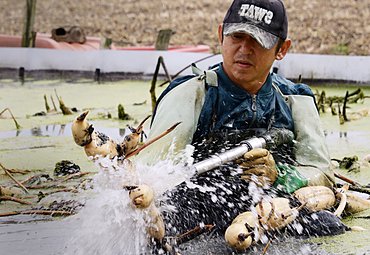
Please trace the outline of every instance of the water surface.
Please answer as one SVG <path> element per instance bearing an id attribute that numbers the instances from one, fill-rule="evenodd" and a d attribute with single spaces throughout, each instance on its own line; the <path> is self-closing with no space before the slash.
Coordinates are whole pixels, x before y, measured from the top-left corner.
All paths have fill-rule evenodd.
<path id="1" fill-rule="evenodd" d="M 8 113 L 3 114 L 4 119 L 0 119 L 0 163 L 9 168 L 28 169 L 33 173 L 46 172 L 51 174 L 57 162 L 64 159 L 71 160 L 80 166 L 83 171 L 99 172 L 99 167 L 87 159 L 82 148 L 76 145 L 71 136 L 71 123 L 78 113 L 64 117 L 61 113 L 35 117 L 31 115 L 45 110 L 43 96 L 47 95 L 51 107 L 50 95 L 55 98 L 55 89 L 67 106 L 75 107 L 80 111 L 90 109 L 89 120 L 97 130 L 102 131 L 118 141 L 122 140 L 127 131 L 127 125 L 135 126 L 145 117 L 151 113 L 150 97 L 149 92 L 150 82 L 142 81 L 130 81 L 108 82 L 100 84 L 94 82 L 68 83 L 61 81 L 34 81 L 21 84 L 16 82 L 0 80 L 0 110 L 9 107 L 23 128 L 15 130 L 14 122 L 10 119 Z M 126 193 L 119 188 L 115 176 L 119 180 L 124 179 L 125 174 L 120 172 L 110 177 L 104 176 L 96 180 L 97 190 L 84 198 L 88 203 L 79 214 L 63 219 L 53 220 L 49 217 L 39 216 L 23 216 L 0 218 L 0 242 L 1 254 L 63 254 L 67 252 L 73 254 L 136 254 L 145 252 L 145 241 L 143 237 L 141 215 L 129 208 Z M 338 236 L 306 240 L 291 239 L 274 241 L 266 254 L 363 254 L 370 253 L 370 225 L 368 219 L 353 217 L 343 221 L 350 226 L 360 225 L 369 230 L 364 232 L 348 232 Z M 370 141 L 369 116 L 340 125 L 338 116 L 333 116 L 327 111 L 321 118 L 331 156 L 338 159 L 356 155 L 361 159 L 370 153 Z M 223 254 L 231 252 L 221 244 L 223 240 L 209 238 L 203 236 L 183 247 L 185 254 Z M 158 181 L 165 177 L 159 175 L 153 179 L 153 170 L 164 171 L 164 175 L 174 172 L 169 164 L 164 162 L 152 170 L 143 169 L 140 178 L 152 179 L 153 185 L 158 185 L 157 190 L 165 190 L 166 186 L 159 186 Z M 337 168 L 337 171 L 363 184 L 370 184 L 370 167 L 362 161 L 360 171 L 349 172 Z M 345 88 L 329 87 L 314 87 L 314 91 L 325 89 L 328 95 L 344 96 L 346 90 L 354 91 L 354 87 Z M 133 119 L 127 121 L 117 120 L 117 104 L 122 104 Z M 370 98 L 363 102 L 349 107 L 348 112 L 354 112 L 370 108 Z M 9 203 L 0 203 L 0 212 L 23 208 Z M 9 180 L 1 174 L 0 184 L 9 184 Z M 251 253 L 261 253 L 263 246 L 258 246 Z M 364 89 L 366 95 L 370 95 L 370 89 Z M 148 122 L 144 127 L 148 130 Z M 176 178 L 172 174 L 174 183 Z"/>

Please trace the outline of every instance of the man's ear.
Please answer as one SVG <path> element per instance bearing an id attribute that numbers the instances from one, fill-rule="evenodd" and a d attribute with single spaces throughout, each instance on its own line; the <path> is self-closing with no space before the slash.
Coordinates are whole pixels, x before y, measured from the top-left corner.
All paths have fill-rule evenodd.
<path id="1" fill-rule="evenodd" d="M 223 39 L 223 24 L 219 24 L 218 29 L 218 36 L 219 44 L 222 45 Z"/>
<path id="2" fill-rule="evenodd" d="M 276 60 L 282 60 L 284 58 L 288 51 L 291 45 L 291 41 L 290 39 L 286 39 L 281 46 L 277 54 L 276 55 Z"/>

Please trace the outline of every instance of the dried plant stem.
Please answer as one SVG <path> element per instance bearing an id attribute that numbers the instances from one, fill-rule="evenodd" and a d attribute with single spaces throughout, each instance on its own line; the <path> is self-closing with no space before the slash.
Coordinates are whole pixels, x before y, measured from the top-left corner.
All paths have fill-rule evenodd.
<path id="1" fill-rule="evenodd" d="M 53 98 L 51 94 L 50 97 L 53 105 L 54 111 L 57 112 L 57 107 L 56 106 Z"/>
<path id="2" fill-rule="evenodd" d="M 15 174 L 27 174 L 31 172 L 30 170 L 13 169 L 7 169 L 10 173 Z"/>
<path id="3" fill-rule="evenodd" d="M 370 195 L 370 189 L 363 186 L 360 186 L 350 185 L 348 189 L 349 190 L 358 192 Z M 345 185 L 337 183 L 336 186 L 338 187 L 342 187 Z"/>
<path id="4" fill-rule="evenodd" d="M 176 237 L 176 242 L 178 245 L 188 241 L 203 233 L 207 232 L 213 229 L 214 227 L 214 225 L 204 225 L 204 227 L 196 226 L 195 228 L 188 231 L 184 233 L 177 236 Z"/>
<path id="5" fill-rule="evenodd" d="M 0 217 L 4 217 L 9 216 L 23 214 L 36 214 L 43 215 L 60 216 L 68 216 L 73 214 L 72 212 L 66 211 L 58 211 L 40 210 L 26 210 L 24 211 L 14 211 L 2 213 L 0 213 Z"/>
<path id="6" fill-rule="evenodd" d="M 68 192 L 77 193 L 78 191 L 77 189 L 73 188 L 66 188 L 64 189 L 60 189 L 46 193 L 43 193 L 44 196 L 46 196 L 57 193 L 62 192 Z"/>
<path id="7" fill-rule="evenodd" d="M 164 136 L 168 134 L 176 128 L 181 122 L 179 122 L 175 124 L 161 134 L 149 141 L 144 144 L 140 147 L 136 149 L 128 154 L 127 154 L 125 158 L 127 159 L 128 158 L 136 155 L 141 151 L 147 147 L 151 144 L 158 140 Z"/>
<path id="8" fill-rule="evenodd" d="M 62 178 L 62 179 L 59 180 L 52 183 L 36 185 L 27 185 L 25 186 L 29 189 L 50 189 L 54 188 L 65 189 L 69 188 L 64 185 L 62 185 L 62 183 L 74 178 L 80 177 L 89 174 L 91 174 L 91 172 L 81 172 L 73 174 L 72 174 Z M 36 175 L 31 177 L 26 179 L 27 180 L 22 181 L 22 183 L 25 183 L 35 177 L 39 176 L 41 175 Z"/>
<path id="9" fill-rule="evenodd" d="M 349 178 L 342 175 L 336 172 L 334 172 L 334 176 L 352 185 L 360 187 L 361 186 L 363 186 L 357 182 L 350 179 Z"/>
<path id="10" fill-rule="evenodd" d="M 270 239 L 264 248 L 263 251 L 261 255 L 265 255 L 266 254 L 269 247 L 271 243 L 271 241 Z"/>
<path id="11" fill-rule="evenodd" d="M 21 199 L 9 196 L 0 196 L 0 201 L 10 201 L 22 204 L 31 205 L 33 204 L 29 202 Z"/>
<path id="12" fill-rule="evenodd" d="M 18 131 L 21 127 L 17 121 L 16 120 L 14 116 L 9 108 L 5 108 L 1 113 L 0 111 L 0 117 L 6 110 L 9 111 L 10 114 L 12 118 L 15 123 L 16 127 L 16 128 Z"/>
<path id="13" fill-rule="evenodd" d="M 33 175 L 22 181 L 20 183 L 24 185 L 26 183 L 33 179 L 38 177 L 42 175 L 38 174 L 37 175 Z"/>
<path id="14" fill-rule="evenodd" d="M 72 174 L 67 176 L 60 181 L 60 182 L 64 182 L 74 178 L 81 177 L 88 174 L 91 174 L 91 172 L 80 172 L 78 173 Z"/>
<path id="15" fill-rule="evenodd" d="M 29 193 L 28 189 L 22 184 L 12 176 L 8 170 L 9 169 L 6 169 L 0 162 L 0 166 L 11 179 L 19 186 L 27 193 Z"/>
<path id="16" fill-rule="evenodd" d="M 136 129 L 139 129 L 142 125 L 143 127 L 143 125 L 146 121 L 148 119 L 152 116 L 150 115 L 149 115 L 143 119 Z"/>
<path id="17" fill-rule="evenodd" d="M 58 188 L 63 189 L 67 188 L 66 186 L 57 184 L 53 184 L 49 185 L 37 185 L 27 186 L 28 189 L 45 189 Z"/>

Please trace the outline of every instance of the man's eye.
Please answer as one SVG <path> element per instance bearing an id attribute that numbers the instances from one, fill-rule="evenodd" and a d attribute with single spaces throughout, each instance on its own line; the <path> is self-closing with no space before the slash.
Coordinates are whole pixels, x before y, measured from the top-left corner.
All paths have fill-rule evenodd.
<path id="1" fill-rule="evenodd" d="M 235 40 L 239 40 L 243 38 L 243 34 L 242 34 L 234 33 L 236 34 L 231 34 L 231 38 Z"/>

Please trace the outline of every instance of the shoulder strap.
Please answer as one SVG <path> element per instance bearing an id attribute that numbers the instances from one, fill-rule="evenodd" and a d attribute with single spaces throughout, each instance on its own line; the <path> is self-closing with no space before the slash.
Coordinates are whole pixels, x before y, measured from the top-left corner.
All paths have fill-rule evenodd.
<path id="1" fill-rule="evenodd" d="M 199 117 L 196 130 L 193 136 L 193 142 L 197 140 L 198 138 L 202 137 L 209 131 L 214 127 L 216 119 L 217 111 L 216 107 L 218 99 L 218 76 L 216 71 L 219 67 L 218 65 L 214 68 L 204 71 L 201 70 L 193 64 L 192 67 L 194 73 L 198 73 L 200 79 L 204 81 L 206 91 L 205 96 L 204 103 L 201 110 L 200 117 Z"/>
<path id="2" fill-rule="evenodd" d="M 280 93 L 280 94 L 284 96 L 284 95 L 278 86 L 279 85 L 277 85 L 273 82 L 272 81 L 272 85 L 276 91 Z"/>
<path id="3" fill-rule="evenodd" d="M 284 100 L 288 105 L 289 106 L 288 100 L 289 102 L 289 96 L 282 93 L 282 92 L 278 86 L 279 85 L 277 85 L 273 82 L 272 81 L 272 85 L 275 90 L 281 95 Z"/>
<path id="4" fill-rule="evenodd" d="M 157 107 L 162 98 L 173 89 L 183 83 L 191 79 L 196 79 L 196 78 L 201 81 L 203 80 L 206 90 L 210 87 L 218 88 L 218 79 L 216 71 L 218 68 L 218 66 L 209 70 L 204 71 L 199 68 L 193 63 L 191 67 L 193 74 L 178 78 L 171 82 L 169 86 L 164 90 L 160 96 L 157 101 L 156 106 L 153 112 L 152 121 L 153 122 L 155 114 L 156 114 Z"/>
<path id="5" fill-rule="evenodd" d="M 193 63 L 191 66 L 193 74 L 197 76 L 199 76 L 199 80 L 204 80 L 206 86 L 218 87 L 218 80 L 217 73 L 215 72 L 218 68 L 218 66 L 212 69 L 211 69 L 204 71 L 203 71 L 199 68 Z"/>

